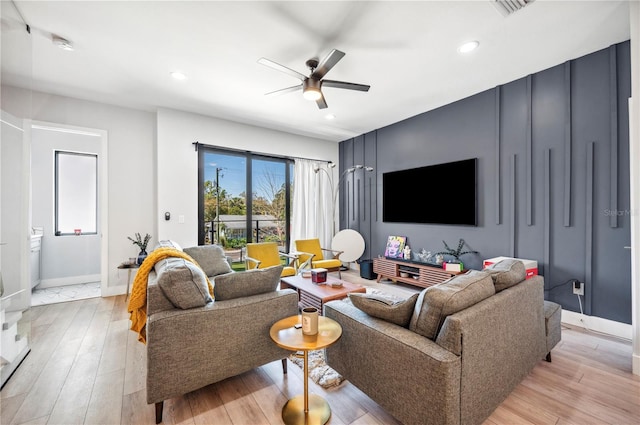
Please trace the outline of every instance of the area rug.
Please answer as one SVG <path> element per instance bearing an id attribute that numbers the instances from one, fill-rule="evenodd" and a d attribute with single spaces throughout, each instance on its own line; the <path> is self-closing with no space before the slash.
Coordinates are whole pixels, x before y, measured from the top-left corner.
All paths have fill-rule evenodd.
<path id="1" fill-rule="evenodd" d="M 327 389 L 338 387 L 344 380 L 342 376 L 326 364 L 324 354 L 324 350 L 311 350 L 308 354 L 309 377 L 314 382 L 324 388 Z M 304 368 L 304 362 L 303 358 L 297 357 L 294 353 L 288 357 L 292 362 L 302 369 Z"/>

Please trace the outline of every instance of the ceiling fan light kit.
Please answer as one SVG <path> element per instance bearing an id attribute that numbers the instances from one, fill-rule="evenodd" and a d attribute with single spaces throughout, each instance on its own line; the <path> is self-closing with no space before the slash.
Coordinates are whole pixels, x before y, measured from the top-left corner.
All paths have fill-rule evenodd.
<path id="1" fill-rule="evenodd" d="M 316 102 L 318 108 L 323 109 L 328 107 L 321 89 L 323 85 L 327 87 L 360 91 L 368 91 L 371 86 L 367 85 L 333 80 L 323 80 L 323 78 L 344 55 L 346 54 L 334 48 L 320 63 L 315 57 L 306 61 L 306 66 L 310 69 L 311 73 L 308 77 L 294 70 L 265 58 L 260 58 L 258 62 L 273 69 L 283 72 L 302 81 L 302 84 L 282 89 L 267 93 L 267 95 L 282 94 L 302 89 L 303 97 Z"/>

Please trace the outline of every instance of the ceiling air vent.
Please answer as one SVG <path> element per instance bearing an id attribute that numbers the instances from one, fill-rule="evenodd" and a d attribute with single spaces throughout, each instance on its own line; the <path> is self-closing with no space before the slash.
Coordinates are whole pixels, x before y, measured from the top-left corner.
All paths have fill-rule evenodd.
<path id="1" fill-rule="evenodd" d="M 535 0 L 489 0 L 499 12 L 504 16 L 508 16 L 514 13 L 523 8 L 527 5 L 533 2 Z"/>

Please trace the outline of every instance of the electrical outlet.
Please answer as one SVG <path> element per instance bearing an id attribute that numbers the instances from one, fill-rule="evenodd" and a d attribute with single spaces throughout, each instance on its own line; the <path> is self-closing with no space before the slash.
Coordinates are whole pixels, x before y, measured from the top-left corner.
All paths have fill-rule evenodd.
<path id="1" fill-rule="evenodd" d="M 573 294 L 578 295 L 584 295 L 584 283 L 577 280 L 574 280 L 573 285 Z"/>

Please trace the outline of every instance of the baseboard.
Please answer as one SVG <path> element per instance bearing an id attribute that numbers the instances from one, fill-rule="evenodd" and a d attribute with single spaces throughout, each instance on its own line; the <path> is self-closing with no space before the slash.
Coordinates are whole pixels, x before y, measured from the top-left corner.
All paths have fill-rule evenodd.
<path id="1" fill-rule="evenodd" d="M 105 289 L 102 290 L 101 296 L 104 297 L 122 295 L 126 294 L 126 285 L 120 285 L 118 286 L 110 286 Z"/>
<path id="2" fill-rule="evenodd" d="M 632 327 L 630 324 L 626 324 L 605 319 L 594 316 L 589 316 L 579 313 L 562 309 L 561 323 L 575 326 L 616 337 L 631 341 L 632 339 Z"/>
<path id="3" fill-rule="evenodd" d="M 101 274 L 95 274 L 93 275 L 87 275 L 66 277 L 62 278 L 46 279 L 42 279 L 40 283 L 37 286 L 38 289 L 42 289 L 47 288 L 64 286 L 87 283 L 96 282 L 101 282 Z"/>

